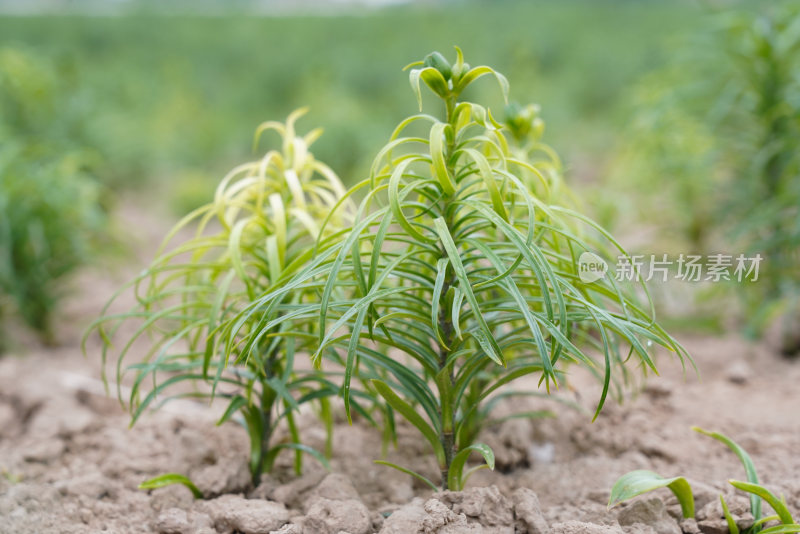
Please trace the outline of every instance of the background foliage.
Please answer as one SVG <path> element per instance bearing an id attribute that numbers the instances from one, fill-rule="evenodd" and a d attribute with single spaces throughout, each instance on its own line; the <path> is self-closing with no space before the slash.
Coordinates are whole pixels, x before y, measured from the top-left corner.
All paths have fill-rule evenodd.
<path id="1" fill-rule="evenodd" d="M 726 251 L 763 256 L 759 284 L 742 284 L 733 291 L 739 298 L 748 333 L 759 334 L 778 315 L 783 314 L 787 338 L 782 342 L 785 352 L 795 352 L 800 346 L 795 336 L 800 266 L 798 251 L 800 244 L 800 162 L 796 148 L 800 139 L 800 81 L 796 75 L 800 66 L 800 8 L 795 4 L 778 2 L 755 12 L 720 12 L 708 18 L 709 32 L 696 35 L 678 50 L 675 62 L 646 76 L 636 87 L 632 104 L 632 122 L 622 137 L 627 140 L 619 151 L 615 167 L 620 183 L 640 190 L 658 182 L 660 195 L 643 196 L 635 217 L 658 226 L 658 234 L 679 250 L 705 254 Z"/>
<path id="2" fill-rule="evenodd" d="M 416 5 L 332 16 L 247 17 L 234 15 L 212 17 L 136 15 L 121 17 L 0 17 L 0 44 L 25 46 L 72 69 L 79 83 L 71 90 L 82 103 L 88 141 L 116 163 L 104 178 L 114 183 L 166 180 L 172 186 L 198 172 L 209 178 L 208 189 L 232 165 L 249 157 L 247 132 L 266 119 L 288 116 L 289 111 L 308 104 L 311 118 L 329 131 L 317 147 L 318 156 L 347 178 L 356 169 L 367 170 L 371 154 L 383 144 L 384 136 L 413 101 L 407 91 L 393 82 L 399 67 L 433 49 L 447 50 L 459 42 L 476 63 L 490 63 L 517 79 L 514 99 L 546 103 L 549 139 L 570 154 L 587 150 L 597 153 L 610 147 L 615 127 L 625 121 L 618 114 L 627 87 L 642 73 L 669 57 L 661 45 L 672 32 L 695 25 L 697 10 L 691 3 L 578 2 L 517 2 Z"/>
<path id="3" fill-rule="evenodd" d="M 106 213 L 103 205 L 104 191 L 97 179 L 103 164 L 95 152 L 82 144 L 83 134 L 80 103 L 73 98 L 76 79 L 69 68 L 38 56 L 26 49 L 0 48 L 0 107 L 2 114 L 0 125 L 0 325 L 4 316 L 17 315 L 40 334 L 45 341 L 52 341 L 51 312 L 61 292 L 57 282 L 59 278 L 87 260 L 106 231 Z"/>
<path id="4" fill-rule="evenodd" d="M 748 216 L 739 233 L 719 242 L 733 215 L 755 205 L 749 186 L 759 183 L 754 165 L 761 126 L 746 105 L 736 107 L 725 123 L 703 111 L 714 107 L 707 95 L 719 96 L 735 69 L 735 54 L 758 56 L 764 47 L 732 31 L 729 44 L 717 37 L 725 31 L 718 15 L 739 14 L 744 29 L 760 14 L 778 11 L 776 2 L 697 3 L 572 0 L 565 2 L 416 2 L 379 9 L 349 8 L 319 14 L 283 12 L 277 17 L 254 12 L 245 1 L 223 8 L 213 3 L 129 3 L 115 16 L 76 14 L 16 16 L 0 15 L 0 46 L 7 75 L 0 89 L 0 147 L 5 205 L 17 205 L 9 191 L 29 199 L 46 197 L 30 191 L 66 190 L 50 200 L 81 198 L 85 206 L 65 200 L 61 208 L 74 214 L 55 217 L 75 253 L 58 255 L 74 259 L 44 272 L 39 279 L 57 280 L 87 258 L 107 205 L 131 191 L 146 191 L 150 198 L 164 199 L 174 213 L 184 213 L 207 202 L 219 178 L 236 163 L 250 158 L 248 132 L 264 120 L 284 117 L 296 107 L 310 105 L 309 119 L 328 131 L 315 145 L 315 153 L 351 185 L 367 174 L 372 154 L 385 142 L 385 134 L 413 103 L 413 95 L 394 82 L 399 66 L 434 49 L 447 50 L 456 42 L 475 63 L 491 64 L 516 80 L 512 100 L 543 104 L 547 138 L 563 157 L 566 179 L 591 214 L 622 236 L 652 229 L 647 253 L 737 247 L 747 252 L 766 238 L 758 229 L 775 223 Z M 8 268 L 11 260 L 31 263 L 7 244 L 0 251 L 5 259 L 5 309 L 17 308 L 24 270 Z M 791 208 L 798 188 L 790 186 L 774 197 L 784 227 L 796 227 L 797 215 Z M 779 253 L 781 260 L 770 294 L 783 294 L 797 255 Z M 37 284 L 48 302 L 33 315 L 48 315 L 62 281 Z M 12 226 L 18 243 L 34 225 L 8 223 L 0 228 L 8 244 Z M 736 174 L 740 199 L 722 197 L 719 184 Z M 466 96 L 500 107 L 499 97 L 480 86 Z M 797 231 L 771 243 L 776 252 L 797 249 Z M 774 57 L 786 74 L 794 72 L 785 52 Z M 747 103 L 767 89 L 751 86 Z M 35 217 L 30 209 L 13 215 L 20 221 Z M 796 107 L 797 99 L 790 90 L 782 101 Z M 776 310 L 759 312 L 762 326 Z M 765 56 L 758 62 L 762 73 L 772 60 Z M 756 293 L 747 306 L 762 299 Z M 785 35 L 797 31 L 790 23 Z"/>

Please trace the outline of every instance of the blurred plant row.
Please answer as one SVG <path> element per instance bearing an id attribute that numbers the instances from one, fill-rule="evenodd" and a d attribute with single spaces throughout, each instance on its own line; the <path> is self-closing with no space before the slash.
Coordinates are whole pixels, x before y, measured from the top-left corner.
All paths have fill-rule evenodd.
<path id="1" fill-rule="evenodd" d="M 96 152 L 88 148 L 83 122 L 81 103 L 74 100 L 75 72 L 23 50 L 0 48 L 0 107 L 2 114 L 0 125 L 0 328 L 11 315 L 18 316 L 39 333 L 45 341 L 53 341 L 52 313 L 62 291 L 59 281 L 66 274 L 86 261 L 107 233 L 107 213 L 104 189 L 98 178 L 104 163 Z"/>
<path id="2" fill-rule="evenodd" d="M 617 177 L 638 190 L 655 186 L 657 194 L 637 194 L 638 216 L 655 224 L 666 241 L 686 252 L 709 253 L 723 251 L 760 255 L 765 259 L 759 283 L 739 285 L 731 291 L 739 298 L 741 320 L 747 333 L 756 336 L 779 317 L 784 353 L 800 352 L 800 163 L 800 37 L 800 7 L 791 3 L 778 3 L 759 13 L 722 13 L 708 19 L 711 29 L 680 48 L 675 63 L 646 77 L 637 85 L 633 121 L 616 165 Z M 716 299 L 725 297 L 717 290 L 711 295 Z"/>
<path id="3" fill-rule="evenodd" d="M 723 14 L 704 14 L 689 3 L 654 4 L 587 2 L 579 9 L 556 2 L 506 3 L 501 10 L 479 3 L 433 8 L 449 22 L 443 28 L 429 11 L 405 6 L 360 17 L 214 18 L 154 18 L 149 16 L 104 19 L 0 18 L 0 260 L 0 314 L 20 317 L 48 338 L 64 277 L 108 240 L 108 206 L 126 190 L 147 187 L 171 199 L 174 211 L 183 213 L 203 203 L 218 176 L 245 156 L 246 131 L 265 117 L 285 116 L 293 109 L 309 103 L 315 120 L 330 132 L 315 144 L 317 154 L 339 172 L 347 186 L 366 172 L 383 135 L 409 102 L 409 96 L 392 82 L 398 64 L 425 51 L 464 41 L 503 71 L 515 73 L 518 96 L 531 94 L 547 105 L 548 139 L 566 155 L 568 179 L 599 193 L 587 207 L 604 222 L 622 226 L 633 220 L 657 227 L 659 239 L 681 251 L 762 253 L 766 257 L 762 283 L 737 288 L 749 332 L 759 334 L 776 316 L 797 314 L 799 221 L 796 141 L 798 136 L 797 15 L 784 6 L 753 3 Z M 397 28 L 413 29 L 418 38 L 399 47 L 389 38 Z M 673 35 L 695 35 L 690 45 L 664 44 Z M 475 20 L 504 32 L 474 32 Z M 480 87 L 472 95 L 497 99 Z M 621 200 L 618 190 L 630 185 L 631 194 Z M 784 344 L 789 351 L 799 342 L 788 338 Z"/>

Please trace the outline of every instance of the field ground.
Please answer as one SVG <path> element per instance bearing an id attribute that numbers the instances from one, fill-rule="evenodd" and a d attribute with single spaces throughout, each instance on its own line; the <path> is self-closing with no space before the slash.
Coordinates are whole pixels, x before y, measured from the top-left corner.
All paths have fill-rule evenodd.
<path id="1" fill-rule="evenodd" d="M 662 377 L 653 377 L 640 393 L 621 406 L 610 403 L 595 424 L 588 415 L 566 409 L 556 419 L 510 420 L 493 428 L 483 437 L 497 452 L 498 469 L 477 471 L 464 494 L 448 494 L 429 501 L 433 493 L 404 475 L 371 462 L 380 456 L 380 436 L 366 425 L 340 423 L 335 430 L 336 447 L 330 474 L 309 459 L 302 478 L 292 475 L 290 453 L 280 457 L 277 471 L 254 490 L 249 487 L 246 434 L 234 424 L 214 427 L 219 408 L 181 400 L 143 418 L 131 431 L 127 414 L 103 390 L 96 344 L 85 359 L 78 348 L 80 332 L 121 279 L 96 270 L 83 272 L 75 282 L 80 290 L 66 303 L 60 348 L 29 349 L 29 353 L 0 357 L 0 534 L 49 533 L 219 532 L 329 534 L 443 532 L 542 533 L 681 533 L 673 516 L 679 509 L 666 490 L 653 494 L 658 498 L 606 511 L 610 488 L 618 476 L 633 469 L 651 469 L 665 476 L 686 475 L 692 482 L 698 501 L 699 526 L 683 523 L 684 532 L 724 533 L 716 492 L 731 493 L 725 480 L 746 476 L 736 458 L 720 443 L 690 431 L 692 424 L 726 433 L 750 452 L 764 484 L 785 497 L 792 512 L 800 512 L 800 390 L 800 362 L 780 358 L 766 343 L 751 345 L 735 336 L 678 336 L 694 356 L 703 380 L 688 371 L 685 378 L 677 361 L 661 357 Z M 389 452 L 390 460 L 434 475 L 424 445 L 410 429 L 401 428 L 398 448 Z M 209 498 L 196 502 L 185 488 L 175 486 L 147 492 L 136 489 L 141 480 L 170 471 L 188 474 Z M 133 220 L 134 212 L 123 215 L 142 232 L 141 255 L 146 258 L 161 228 L 159 221 Z M 595 398 L 595 385 L 576 375 L 572 390 L 559 393 L 590 408 Z M 306 441 L 321 446 L 323 436 L 308 417 L 301 430 Z M 531 409 L 555 406 L 534 399 Z M 732 497 L 736 513 L 747 500 Z M 529 489 L 538 496 L 539 508 Z"/>

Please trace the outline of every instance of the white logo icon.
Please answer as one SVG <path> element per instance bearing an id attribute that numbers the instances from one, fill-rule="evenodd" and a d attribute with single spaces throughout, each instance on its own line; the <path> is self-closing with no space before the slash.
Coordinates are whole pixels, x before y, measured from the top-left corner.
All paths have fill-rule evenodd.
<path id="1" fill-rule="evenodd" d="M 595 254 L 587 251 L 580 255 L 578 264 L 580 280 L 585 283 L 591 283 L 601 279 L 604 277 L 608 270 L 608 265 L 604 260 Z"/>

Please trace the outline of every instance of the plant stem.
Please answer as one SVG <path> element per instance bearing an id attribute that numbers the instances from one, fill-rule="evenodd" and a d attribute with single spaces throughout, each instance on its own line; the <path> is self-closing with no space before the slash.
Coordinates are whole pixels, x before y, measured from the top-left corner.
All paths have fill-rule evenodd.
<path id="1" fill-rule="evenodd" d="M 450 266 L 441 292 L 438 322 L 441 330 L 442 339 L 447 346 L 439 344 L 439 372 L 436 379 L 440 400 L 440 442 L 444 451 L 445 463 L 441 468 L 441 485 L 443 490 L 448 490 L 449 469 L 456 451 L 456 446 L 454 432 L 456 407 L 453 406 L 454 366 L 452 362 L 448 363 L 453 330 L 451 314 L 445 304 L 448 291 L 456 281 L 454 269 Z M 445 98 L 446 112 L 446 121 L 453 127 L 456 96 L 452 94 Z M 450 175 L 454 175 L 454 170 L 451 159 L 453 148 L 453 144 L 449 136 L 445 146 L 445 159 L 447 171 Z M 446 220 L 448 227 L 452 226 L 449 215 L 449 199 L 445 199 L 442 208 L 442 215 Z M 447 258 L 446 250 L 441 250 L 440 257 Z"/>
<path id="2" fill-rule="evenodd" d="M 261 393 L 259 400 L 260 436 L 257 436 L 259 445 L 257 453 L 257 462 L 255 462 L 256 467 L 251 474 L 254 488 L 259 485 L 261 475 L 265 468 L 265 458 L 270 448 L 270 444 L 273 427 L 272 416 L 272 411 L 276 396 L 275 392 L 267 382 L 268 377 L 275 375 L 276 360 L 275 351 L 268 357 L 264 371 L 264 376 L 260 377 Z"/>
<path id="3" fill-rule="evenodd" d="M 441 470 L 442 489 L 448 489 L 448 483 L 449 471 L 455 451 L 454 428 L 454 420 L 455 410 L 452 404 L 452 394 L 454 382 L 453 365 L 448 365 L 449 351 L 445 346 L 439 345 L 439 373 L 436 380 L 440 398 L 440 425 L 441 429 L 440 440 L 445 456 L 445 463 Z M 452 323 L 445 307 L 440 307 L 438 322 L 441 330 L 443 339 L 449 344 L 452 336 Z M 453 275 L 448 275 L 443 288 L 443 296 L 453 283 Z"/>

